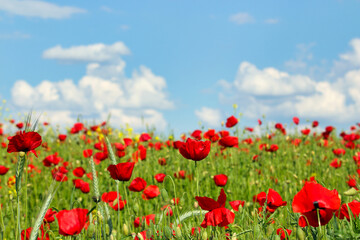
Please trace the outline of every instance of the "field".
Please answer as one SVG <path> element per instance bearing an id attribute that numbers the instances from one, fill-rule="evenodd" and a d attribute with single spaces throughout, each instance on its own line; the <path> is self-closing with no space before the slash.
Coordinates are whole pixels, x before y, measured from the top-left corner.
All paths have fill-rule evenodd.
<path id="1" fill-rule="evenodd" d="M 75 123 L 71 129 L 59 131 L 55 126 L 45 123 L 4 121 L 0 126 L 1 188 L 0 235 L 2 239 L 219 239 L 360 239 L 360 206 L 357 201 L 357 185 L 360 160 L 358 126 L 351 126 L 348 131 L 342 132 L 331 126 L 317 126 L 317 122 L 310 123 L 308 130 L 300 129 L 297 117 L 289 127 L 279 123 L 273 126 L 259 121 L 260 132 L 255 133 L 252 128 L 242 128 L 235 117 L 230 117 L 224 126 L 219 126 L 220 131 L 201 128 L 183 135 L 179 140 L 170 135 L 159 137 L 150 130 L 142 134 L 135 134 L 130 127 L 126 129 L 113 129 L 105 122 L 94 125 Z"/>

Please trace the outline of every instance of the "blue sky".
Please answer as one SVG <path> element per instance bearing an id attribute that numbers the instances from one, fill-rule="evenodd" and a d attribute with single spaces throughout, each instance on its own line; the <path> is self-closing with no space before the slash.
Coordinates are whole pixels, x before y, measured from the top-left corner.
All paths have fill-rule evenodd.
<path id="1" fill-rule="evenodd" d="M 255 126 L 258 118 L 265 114 L 268 121 L 280 121 L 289 124 L 293 116 L 299 116 L 302 124 L 306 124 L 305 120 L 320 120 L 321 125 L 330 124 L 344 127 L 357 122 L 360 110 L 360 30 L 357 26 L 360 21 L 360 0 L 336 1 L 164 1 L 68 1 L 0 0 L 0 97 L 6 100 L 11 113 L 26 112 L 31 108 L 46 113 L 46 117 L 56 124 L 69 124 L 76 119 L 77 114 L 99 121 L 111 111 L 113 125 L 118 126 L 128 123 L 141 130 L 141 115 L 148 122 L 163 130 L 174 129 L 176 133 L 197 129 L 200 120 L 206 128 L 219 128 L 221 122 L 233 114 L 232 104 L 236 103 L 244 116 L 241 121 L 242 126 Z"/>

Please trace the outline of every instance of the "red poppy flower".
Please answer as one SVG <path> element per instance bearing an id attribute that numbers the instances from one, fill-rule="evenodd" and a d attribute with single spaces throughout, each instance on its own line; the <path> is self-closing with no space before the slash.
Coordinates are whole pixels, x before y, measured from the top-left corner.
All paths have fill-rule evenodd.
<path id="1" fill-rule="evenodd" d="M 173 212 L 170 205 L 168 204 L 164 206 L 160 209 L 163 211 L 165 210 L 166 214 L 166 216 L 173 216 Z"/>
<path id="2" fill-rule="evenodd" d="M 10 169 L 2 165 L 0 165 L 0 175 L 5 175 L 8 171 Z"/>
<path id="3" fill-rule="evenodd" d="M 299 118 L 297 117 L 293 117 L 293 120 L 294 124 L 298 125 L 299 123 Z"/>
<path id="4" fill-rule="evenodd" d="M 225 125 L 227 128 L 230 128 L 234 126 L 238 123 L 238 119 L 232 115 L 231 117 L 230 115 L 229 119 L 228 117 Z"/>
<path id="5" fill-rule="evenodd" d="M 60 157 L 58 157 L 58 153 L 56 152 L 52 155 L 50 155 L 46 157 L 43 161 L 43 165 L 47 167 L 51 167 L 53 165 L 58 165 L 60 161 L 64 160 Z"/>
<path id="6" fill-rule="evenodd" d="M 258 125 L 261 126 L 262 124 L 262 122 L 259 118 L 258 120 Z"/>
<path id="7" fill-rule="evenodd" d="M 205 218 L 201 224 L 201 227 L 205 228 L 208 226 L 217 226 L 224 227 L 228 225 L 229 224 L 234 222 L 235 214 L 228 209 L 225 208 L 226 196 L 226 195 L 223 189 L 221 189 L 220 194 L 216 202 L 214 199 L 213 199 L 206 197 L 202 197 L 196 196 L 195 198 L 198 202 L 200 207 L 204 210 L 208 211 L 210 211 L 205 214 Z"/>
<path id="8" fill-rule="evenodd" d="M 251 132 L 255 131 L 254 130 L 254 128 L 248 127 L 246 127 L 245 130 Z"/>
<path id="9" fill-rule="evenodd" d="M 304 135 L 309 135 L 310 131 L 310 129 L 304 129 L 300 131 L 302 132 L 301 133 Z"/>
<path id="10" fill-rule="evenodd" d="M 238 146 L 238 138 L 234 136 L 227 136 L 225 137 L 224 137 L 219 140 L 219 144 L 223 147 L 234 147 Z"/>
<path id="11" fill-rule="evenodd" d="M 325 225 L 330 221 L 333 216 L 333 213 L 339 209 L 341 201 L 339 197 L 338 193 L 335 189 L 331 191 L 325 188 L 321 185 L 317 183 L 311 182 L 305 182 L 304 186 L 294 197 L 292 205 L 293 211 L 302 215 L 299 220 L 299 224 L 302 228 L 308 225 L 315 227 L 319 227 L 319 221 L 321 225 Z M 318 220 L 318 214 L 321 217 Z"/>
<path id="12" fill-rule="evenodd" d="M 245 201 L 237 200 L 233 201 L 230 201 L 229 203 L 234 210 L 235 211 L 239 211 L 239 206 L 242 205 L 240 206 L 244 207 Z"/>
<path id="13" fill-rule="evenodd" d="M 0 136 L 3 136 L 3 128 L 0 127 Z"/>
<path id="14" fill-rule="evenodd" d="M 128 188 L 130 191 L 139 192 L 140 192 L 145 189 L 145 188 L 147 184 L 145 180 L 140 177 L 138 177 L 134 179 L 133 180 L 130 184 Z"/>
<path id="15" fill-rule="evenodd" d="M 341 167 L 342 163 L 342 161 L 339 161 L 336 157 L 330 164 L 330 166 L 334 168 L 338 168 Z"/>
<path id="16" fill-rule="evenodd" d="M 266 201 L 266 211 L 272 213 L 278 208 L 282 206 L 286 206 L 287 204 L 287 202 L 282 200 L 282 198 L 279 193 L 272 189 L 269 189 L 268 194 L 267 194 L 264 192 L 259 193 L 258 195 L 254 196 L 253 201 L 257 202 L 263 207 Z"/>
<path id="17" fill-rule="evenodd" d="M 139 141 L 142 142 L 146 142 L 152 139 L 150 135 L 147 133 L 142 133 L 140 136 Z"/>
<path id="18" fill-rule="evenodd" d="M 53 178 L 57 181 L 64 182 L 68 180 L 68 176 L 67 178 L 66 174 L 68 171 L 65 167 L 61 166 L 62 167 L 56 167 L 51 171 Z"/>
<path id="19" fill-rule="evenodd" d="M 181 141 L 176 141 L 173 143 L 173 147 L 176 149 L 178 149 L 184 144 L 186 143 L 182 141 Z"/>
<path id="20" fill-rule="evenodd" d="M 99 161 L 103 161 L 108 158 L 108 152 L 104 151 L 105 152 L 97 152 L 94 157 L 95 159 Z"/>
<path id="21" fill-rule="evenodd" d="M 188 138 L 186 142 L 179 149 L 179 151 L 184 158 L 189 159 L 196 161 L 199 161 L 205 158 L 206 158 L 210 151 L 211 147 L 211 142 L 209 141 L 197 141 L 190 138 Z"/>
<path id="22" fill-rule="evenodd" d="M 276 152 L 279 148 L 277 144 L 272 144 L 270 147 L 265 149 L 267 152 Z"/>
<path id="23" fill-rule="evenodd" d="M 74 208 L 76 209 L 68 210 L 62 210 L 57 213 L 55 217 L 57 218 L 59 227 L 59 234 L 65 236 L 71 236 L 79 234 L 81 232 L 85 225 L 86 221 L 88 221 L 88 210 L 86 209 Z"/>
<path id="24" fill-rule="evenodd" d="M 185 179 L 185 171 L 184 170 L 180 170 L 178 173 L 174 173 L 174 177 L 177 178 L 181 179 Z"/>
<path id="25" fill-rule="evenodd" d="M 319 122 L 317 121 L 313 121 L 312 123 L 312 127 L 315 128 L 319 125 Z"/>
<path id="26" fill-rule="evenodd" d="M 82 176 L 86 173 L 85 171 L 82 167 L 78 167 L 74 169 L 73 172 L 74 176 L 82 178 L 80 177 L 84 177 Z"/>
<path id="27" fill-rule="evenodd" d="M 120 163 L 116 165 L 111 165 L 106 169 L 110 172 L 111 178 L 113 178 L 114 180 L 125 181 L 129 181 L 131 177 L 135 163 L 133 162 L 128 162 L 124 163 Z"/>
<path id="28" fill-rule="evenodd" d="M 166 177 L 166 174 L 160 173 L 158 175 L 157 173 L 154 177 L 158 183 L 162 183 L 163 182 L 165 177 Z"/>
<path id="29" fill-rule="evenodd" d="M 333 151 L 334 155 L 338 156 L 345 155 L 346 152 L 345 149 L 340 148 L 338 149 L 333 149 Z"/>
<path id="30" fill-rule="evenodd" d="M 21 240 L 29 240 L 30 238 L 31 233 L 32 229 L 32 227 L 31 227 L 27 228 L 28 229 L 22 231 L 21 234 Z M 50 240 L 50 238 L 48 234 L 45 232 L 48 232 L 44 230 L 44 225 L 41 225 L 40 228 L 41 233 L 41 237 L 38 237 L 37 240 Z"/>
<path id="31" fill-rule="evenodd" d="M 83 123 L 75 123 L 73 127 L 71 128 L 70 133 L 74 134 L 77 133 L 78 133 L 84 129 L 84 127 Z"/>
<path id="32" fill-rule="evenodd" d="M 230 133 L 228 131 L 224 130 L 220 131 L 219 132 L 219 133 L 221 137 L 222 138 L 223 138 L 230 135 Z"/>
<path id="33" fill-rule="evenodd" d="M 9 141 L 7 152 L 9 153 L 16 152 L 30 152 L 34 153 L 37 158 L 37 155 L 35 149 L 41 145 L 42 141 L 42 139 L 40 135 L 36 132 L 28 132 L 20 131 L 18 135 L 13 136 Z"/>
<path id="34" fill-rule="evenodd" d="M 68 135 L 63 134 L 59 134 L 58 138 L 60 142 L 61 141 L 62 142 L 66 140 L 67 136 Z"/>
<path id="35" fill-rule="evenodd" d="M 345 203 L 341 205 L 341 209 L 337 211 L 336 215 L 339 219 L 343 219 L 346 217 L 347 220 L 350 221 L 350 214 L 352 218 L 353 219 L 358 218 L 360 213 L 360 202 L 356 200 L 353 200 L 353 201 L 347 204 L 345 204 Z M 350 210 L 349 212 L 348 208 L 349 206 Z"/>
<path id="36" fill-rule="evenodd" d="M 20 122 L 16 124 L 16 126 L 18 129 L 22 129 L 24 125 L 22 122 Z"/>
<path id="37" fill-rule="evenodd" d="M 227 175 L 223 174 L 219 174 L 221 175 L 215 175 L 214 177 L 214 181 L 217 186 L 225 186 L 227 182 L 228 178 Z"/>
<path id="38" fill-rule="evenodd" d="M 201 137 L 202 131 L 200 130 L 194 130 L 190 136 L 197 140 L 201 140 L 202 136 Z"/>
<path id="39" fill-rule="evenodd" d="M 113 191 L 112 192 L 104 193 L 103 193 L 102 197 L 102 201 L 108 203 L 110 207 L 111 207 L 116 211 L 122 210 L 126 204 L 126 200 L 122 200 L 122 198 L 121 196 L 116 193 L 118 192 Z"/>
<path id="40" fill-rule="evenodd" d="M 206 132 L 205 132 L 203 137 L 205 138 L 203 139 L 208 139 L 212 142 L 216 142 L 219 138 L 219 135 L 215 133 L 215 130 L 214 129 L 210 129 Z"/>
<path id="41" fill-rule="evenodd" d="M 160 196 L 160 191 L 158 187 L 155 185 L 150 185 L 148 186 L 147 186 L 143 192 L 142 197 L 145 201 L 146 200 L 152 199 L 158 196 L 159 194 Z"/>
<path id="42" fill-rule="evenodd" d="M 166 165 L 166 159 L 164 158 L 159 158 L 158 161 L 158 163 L 162 166 Z"/>
<path id="43" fill-rule="evenodd" d="M 43 220 L 46 223 L 51 223 L 55 221 L 55 218 L 54 218 L 57 212 L 52 210 L 52 208 L 49 208 L 46 213 Z"/>
<path id="44" fill-rule="evenodd" d="M 292 230 L 288 229 L 284 229 L 287 231 L 285 232 L 283 228 L 279 228 L 279 230 L 278 228 L 276 232 L 277 234 L 278 235 L 279 235 L 281 240 L 289 239 L 290 234 L 291 236 Z"/>

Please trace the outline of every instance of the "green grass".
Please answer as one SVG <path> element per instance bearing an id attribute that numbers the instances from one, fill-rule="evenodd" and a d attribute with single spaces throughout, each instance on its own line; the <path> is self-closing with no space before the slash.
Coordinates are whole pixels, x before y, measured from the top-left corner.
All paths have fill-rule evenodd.
<path id="1" fill-rule="evenodd" d="M 76 208 L 94 209 L 90 215 L 91 225 L 75 238 L 59 236 L 57 221 L 50 224 L 50 239 L 133 239 L 133 235 L 145 230 L 156 239 L 202 239 L 226 239 L 225 233 L 230 233 L 230 239 L 279 239 L 275 231 L 281 227 L 293 230 L 290 239 L 357 239 L 360 235 L 360 223 L 357 218 L 350 222 L 333 218 L 327 225 L 317 228 L 307 227 L 301 229 L 298 225 L 299 214 L 293 213 L 291 206 L 293 196 L 303 187 L 303 180 L 313 177 L 326 188 L 339 190 L 343 204 L 359 197 L 343 195 L 349 188 L 346 182 L 348 175 L 356 174 L 357 167 L 352 158 L 358 150 L 346 148 L 346 154 L 339 158 L 342 162 L 342 166 L 336 170 L 328 165 L 335 157 L 331 149 L 345 148 L 334 132 L 328 147 L 320 146 L 321 140 L 311 136 L 305 137 L 295 134 L 284 136 L 278 132 L 270 141 L 265 134 L 260 138 L 242 131 L 239 135 L 239 147 L 222 150 L 217 143 L 213 143 L 210 153 L 207 158 L 197 163 L 198 176 L 195 172 L 195 165 L 193 161 L 183 158 L 176 149 L 164 146 L 159 152 L 150 147 L 145 161 L 139 161 L 135 166 L 131 179 L 138 177 L 145 179 L 148 185 L 157 185 L 161 190 L 161 195 L 154 199 L 146 201 L 142 199 L 141 193 L 127 191 L 130 181 L 125 183 L 114 181 L 106 169 L 113 162 L 108 158 L 96 166 L 99 193 L 95 193 L 93 182 L 85 176 L 82 179 L 90 184 L 91 192 L 85 195 L 78 189 L 74 189 L 72 180 L 76 178 L 72 173 L 73 168 L 82 166 L 88 173 L 92 172 L 92 166 L 82 154 L 83 149 L 93 148 L 93 144 L 103 135 L 95 132 L 85 137 L 91 139 L 92 143 L 88 144 L 79 138 L 81 134 L 69 135 L 63 144 L 57 140 L 58 133 L 50 127 L 42 128 L 39 131 L 49 148 L 39 147 L 39 159 L 32 154 L 27 157 L 27 164 L 31 163 L 39 169 L 41 173 L 25 171 L 22 177 L 22 189 L 19 196 L 21 213 L 20 218 L 21 230 L 34 226 L 53 181 L 50 168 L 43 166 L 42 161 L 45 157 L 56 152 L 69 164 L 68 181 L 56 184 L 56 190 L 49 207 L 58 210 Z M 199 196 L 205 196 L 216 199 L 221 189 L 215 185 L 212 176 L 225 173 L 228 177 L 228 182 L 224 189 L 227 195 L 226 208 L 231 209 L 228 201 L 245 200 L 245 206 L 235 213 L 235 221 L 227 229 L 216 227 L 201 228 L 201 235 L 191 236 L 191 228 L 200 226 L 206 212 L 200 209 L 194 197 L 197 196 L 197 180 L 199 184 Z M 1 178 L 1 187 L 0 191 L 2 207 L 0 218 L 1 234 L 0 239 L 14 240 L 17 233 L 17 203 L 14 189 L 7 186 L 8 177 L 16 175 L 17 154 L 8 154 L 5 148 L 0 149 L 1 164 L 12 169 Z M 278 208 L 272 216 L 266 219 L 259 216 L 258 210 L 259 204 L 252 201 L 253 196 L 263 191 L 267 192 L 270 187 L 281 195 L 287 206 Z M 96 204 L 92 197 L 110 191 L 119 191 L 122 197 L 128 201 L 123 211 L 117 212 L 102 202 Z M 150 214 L 156 214 L 155 224 L 144 225 L 135 229 L 133 223 L 136 217 L 141 217 Z M 279 150 L 274 153 L 259 151 L 260 143 L 278 144 Z M 114 157 L 117 163 L 127 161 L 137 149 L 136 145 L 126 148 L 126 155 L 121 159 Z M 117 130 L 113 130 L 108 136 L 111 143 L 122 141 Z M 173 217 L 165 216 L 165 212 L 160 210 L 165 204 L 170 204 L 174 213 Z M 158 173 L 167 173 L 164 183 L 157 183 L 153 176 Z M 174 178 L 174 173 L 185 169 L 187 178 L 183 179 Z M 241 143 L 241 140 L 252 136 L 255 144 L 249 145 Z M 303 139 L 299 146 L 294 146 L 290 141 L 295 138 Z M 165 156 L 167 163 L 162 167 L 157 160 Z M 170 200 L 176 197 L 180 198 L 180 204 L 175 206 Z M 260 155 L 257 161 L 252 160 L 253 155 Z M 0 141 L 7 142 L 6 136 L 1 136 Z M 145 147 L 149 143 L 142 143 Z M 176 236 L 172 236 L 174 229 Z"/>

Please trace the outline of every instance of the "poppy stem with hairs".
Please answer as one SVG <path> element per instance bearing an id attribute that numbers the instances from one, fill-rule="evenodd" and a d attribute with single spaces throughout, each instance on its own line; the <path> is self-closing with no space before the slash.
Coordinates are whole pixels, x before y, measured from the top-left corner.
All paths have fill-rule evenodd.
<path id="1" fill-rule="evenodd" d="M 19 156 L 17 166 L 15 178 L 15 187 L 17 199 L 17 224 L 16 239 L 21 239 L 21 235 L 20 216 L 20 199 L 21 181 L 22 173 L 24 169 L 24 166 L 26 161 L 25 152 L 21 152 L 23 151 L 19 152 Z"/>
<path id="2" fill-rule="evenodd" d="M 130 210 L 126 205 L 130 204 L 129 203 L 129 199 L 127 195 L 126 186 L 124 181 L 123 184 L 123 185 L 125 197 L 126 204 L 124 204 L 124 207 L 126 207 L 129 217 L 130 215 L 131 217 Z M 128 224 L 126 223 L 126 219 L 124 220 L 125 222 L 124 224 Z"/>
<path id="3" fill-rule="evenodd" d="M 120 196 L 119 185 L 118 181 L 116 181 L 117 185 L 117 192 L 118 204 L 117 202 L 118 206 L 118 233 L 120 234 L 121 227 L 121 223 L 120 210 L 120 198 L 119 200 Z"/>
<path id="4" fill-rule="evenodd" d="M 197 166 L 197 161 L 195 161 L 195 170 L 196 182 L 197 196 L 200 196 L 199 191 L 199 176 Z"/>

